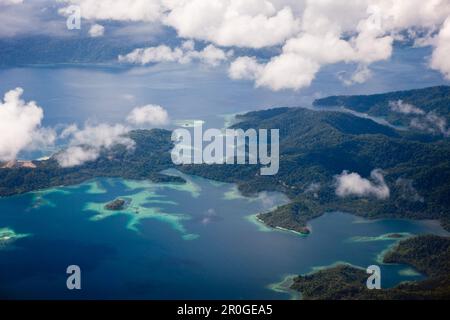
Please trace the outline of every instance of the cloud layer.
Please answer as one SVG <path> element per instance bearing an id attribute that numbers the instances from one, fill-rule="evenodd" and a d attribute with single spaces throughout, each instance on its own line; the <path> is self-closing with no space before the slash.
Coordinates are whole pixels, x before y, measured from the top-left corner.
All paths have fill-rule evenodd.
<path id="1" fill-rule="evenodd" d="M 215 65 L 226 60 L 228 49 L 256 49 L 269 48 L 276 54 L 264 59 L 257 58 L 252 55 L 237 57 L 230 65 L 229 75 L 234 79 L 249 80 L 254 82 L 256 86 L 277 90 L 291 89 L 296 90 L 309 86 L 323 66 L 339 63 L 350 63 L 356 65 L 354 74 L 340 78 L 347 85 L 366 82 L 371 76 L 371 64 L 391 58 L 395 41 L 413 40 L 417 46 L 433 46 L 433 52 L 428 62 L 430 67 L 440 72 L 450 81 L 450 0 L 357 0 L 341 1 L 319 0 L 107 0 L 63 0 L 52 4 L 58 8 L 61 15 L 67 15 L 66 8 L 72 5 L 80 6 L 82 17 L 91 24 L 90 36 L 99 36 L 103 34 L 102 21 L 130 22 L 164 27 L 173 30 L 181 41 L 190 40 L 205 43 L 205 49 L 198 51 L 183 46 L 172 48 L 163 45 L 139 49 L 121 58 L 125 61 L 143 64 L 153 62 L 173 62 L 184 63 L 192 61 L 200 61 Z M 11 20 L 11 10 L 0 16 L 7 22 L 0 34 L 14 34 L 26 22 L 22 14 L 29 14 L 34 20 L 29 3 L 17 0 L 1 0 L 0 4 L 5 8 L 17 7 L 14 12 L 23 12 Z M 32 25 L 40 25 L 32 19 Z M 234 50 L 242 53 L 247 50 Z"/>
<path id="2" fill-rule="evenodd" d="M 317 73 L 323 66 L 340 62 L 355 63 L 358 67 L 354 75 L 343 81 L 347 84 L 365 82 L 370 76 L 369 66 L 375 62 L 389 59 L 392 54 L 394 40 L 403 38 L 405 30 L 412 36 L 417 29 L 427 29 L 430 38 L 435 30 L 440 30 L 435 39 L 421 42 L 432 44 L 435 48 L 430 64 L 431 67 L 442 72 L 446 77 L 450 77 L 450 66 L 447 58 L 450 52 L 449 44 L 450 32 L 450 1 L 446 0 L 356 0 L 346 1 L 308 0 L 126 0 L 118 2 L 109 0 L 66 0 L 66 2 L 80 5 L 84 17 L 91 20 L 101 20 L 108 19 L 126 21 L 141 21 L 156 22 L 174 29 L 180 38 L 204 41 L 220 47 L 234 47 L 258 49 L 280 45 L 280 53 L 267 61 L 259 61 L 253 57 L 239 57 L 232 63 L 229 73 L 233 79 L 253 80 L 256 86 L 263 86 L 273 90 L 292 89 L 296 90 L 310 85 Z M 176 49 L 172 50 L 164 47 L 157 47 L 133 53 L 145 61 L 175 61 L 183 63 L 185 57 Z"/>

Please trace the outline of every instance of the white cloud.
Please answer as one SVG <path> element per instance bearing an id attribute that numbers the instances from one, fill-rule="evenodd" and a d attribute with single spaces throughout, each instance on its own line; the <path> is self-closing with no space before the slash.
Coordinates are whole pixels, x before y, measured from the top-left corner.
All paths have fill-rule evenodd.
<path id="1" fill-rule="evenodd" d="M 160 106 L 156 105 L 145 105 L 147 106 L 138 107 L 132 110 L 130 114 L 128 115 L 127 120 L 130 123 L 136 125 L 150 125 L 155 126 L 168 124 L 169 120 L 169 116 L 166 110 Z"/>
<path id="2" fill-rule="evenodd" d="M 258 78 L 261 74 L 263 70 L 263 66 L 256 61 L 258 60 L 254 57 L 239 57 L 232 62 L 228 71 L 230 78 L 237 80 L 239 79 L 252 80 Z"/>
<path id="3" fill-rule="evenodd" d="M 256 48 L 281 44 L 298 31 L 300 24 L 299 17 L 295 16 L 293 10 L 285 1 L 271 0 L 143 0 L 63 0 L 68 5 L 80 5 L 82 17 L 89 20 L 143 21 L 161 23 L 175 29 L 180 37 L 189 38 L 208 41 L 220 46 L 236 46 Z M 66 14 L 66 7 L 60 9 L 60 14 Z"/>
<path id="4" fill-rule="evenodd" d="M 156 47 L 143 48 L 139 48 L 134 50 L 128 54 L 119 56 L 119 62 L 125 62 L 139 64 L 146 65 L 144 64 L 163 62 L 169 62 L 182 61 L 183 53 L 180 48 L 176 48 L 172 50 L 169 46 L 161 45 Z"/>
<path id="5" fill-rule="evenodd" d="M 89 30 L 89 35 L 92 37 L 100 37 L 104 35 L 105 28 L 102 25 L 98 24 L 93 24 Z"/>
<path id="6" fill-rule="evenodd" d="M 336 187 L 335 191 L 337 195 L 341 197 L 354 196 L 362 197 L 373 196 L 379 199 L 387 199 L 390 194 L 389 188 L 385 182 L 384 177 L 380 169 L 376 169 L 371 172 L 371 178 L 373 181 L 363 178 L 357 173 L 349 173 L 348 171 L 344 171 L 339 175 L 335 176 Z"/>
<path id="7" fill-rule="evenodd" d="M 390 101 L 389 104 L 390 109 L 395 112 L 405 114 L 413 114 L 422 115 L 426 113 L 421 109 L 411 104 L 403 102 L 402 100 L 397 100 L 399 101 Z"/>
<path id="8" fill-rule="evenodd" d="M 23 88 L 17 88 L 7 92 L 4 96 L 4 101 L 0 101 L 0 160 L 5 161 L 14 160 L 21 151 L 27 148 L 32 148 L 34 143 L 39 143 L 43 144 L 50 143 L 54 137 L 50 131 L 41 128 L 41 123 L 44 114 L 42 108 L 37 105 L 35 101 L 26 102 L 21 99 L 23 92 Z"/>
<path id="9" fill-rule="evenodd" d="M 105 20 L 128 21 L 147 21 L 145 22 L 157 21 L 161 18 L 162 10 L 161 1 L 157 0 L 119 0 L 121 1 L 113 0 L 62 0 L 67 3 L 80 6 L 82 17 L 89 20 Z M 66 14 L 66 7 L 60 9 L 60 14 Z"/>
<path id="10" fill-rule="evenodd" d="M 434 69 L 439 70 L 446 78 L 450 80 L 450 20 L 450 16 L 445 22 L 437 37 L 436 43 L 436 47 L 433 53 L 430 66 Z"/>
<path id="11" fill-rule="evenodd" d="M 385 60 L 391 56 L 393 39 L 389 36 L 377 38 L 375 34 L 368 32 L 361 32 L 359 35 L 349 40 L 344 40 L 334 33 L 328 33 L 324 35 L 303 34 L 299 37 L 288 40 L 282 49 L 282 53 L 265 64 L 258 64 L 255 60 L 252 65 L 257 67 L 242 69 L 242 60 L 237 60 L 240 72 L 229 71 L 235 78 L 255 80 L 256 86 L 264 86 L 273 90 L 292 89 L 297 90 L 309 86 L 322 66 L 342 62 L 348 63 L 352 62 L 361 64 L 350 80 L 347 80 L 347 84 L 364 82 L 371 76 L 367 65 L 376 61 Z M 232 64 L 230 68 L 236 70 L 236 66 Z"/>
<path id="12" fill-rule="evenodd" d="M 355 71 L 350 77 L 345 77 L 346 73 L 345 72 L 341 73 L 338 74 L 338 78 L 344 85 L 349 86 L 356 84 L 360 84 L 365 82 L 372 77 L 372 73 L 370 69 L 365 65 L 360 64 Z"/>
<path id="13" fill-rule="evenodd" d="M 434 134 L 441 134 L 446 137 L 450 137 L 450 129 L 448 128 L 446 119 L 443 117 L 438 115 L 435 111 L 430 111 L 425 116 L 413 118 L 410 123 L 410 127 L 423 131 Z"/>
<path id="14" fill-rule="evenodd" d="M 73 124 L 66 126 L 61 133 L 60 132 L 59 138 L 64 139 L 70 138 L 72 136 L 77 132 L 79 131 L 78 126 L 74 124 Z"/>
<path id="15" fill-rule="evenodd" d="M 216 66 L 222 62 L 227 60 L 232 53 L 231 51 L 227 53 L 220 49 L 212 45 L 208 45 L 202 51 L 196 51 L 195 46 L 193 41 L 186 41 L 179 47 L 173 49 L 165 45 L 161 45 L 156 47 L 142 48 L 136 49 L 130 53 L 119 56 L 119 61 L 122 62 L 134 63 L 143 65 L 151 63 L 170 62 L 175 62 L 184 64 L 193 62 L 194 61 L 198 61 L 212 66 Z"/>
<path id="16" fill-rule="evenodd" d="M 58 163 L 61 167 L 66 168 L 78 166 L 83 164 L 87 162 L 94 161 L 98 158 L 99 154 L 99 150 L 94 148 L 85 147 L 77 146 L 73 146 L 66 149 L 62 152 L 57 154 L 56 157 Z"/>
<path id="17" fill-rule="evenodd" d="M 201 51 L 200 52 L 196 51 L 192 51 L 192 59 L 197 59 L 207 64 L 212 66 L 216 66 L 220 64 L 221 62 L 226 61 L 229 57 L 233 55 L 233 51 L 231 50 L 227 52 L 225 52 L 222 50 L 212 45 L 208 45 Z"/>
<path id="18" fill-rule="evenodd" d="M 309 86 L 313 80 L 316 74 L 320 69 L 320 64 L 313 60 L 302 56 L 291 53 L 282 54 L 274 58 L 264 66 L 259 76 L 255 80 L 256 87 L 267 87 L 276 91 L 284 89 L 298 89 Z"/>
<path id="19" fill-rule="evenodd" d="M 97 148 L 109 148 L 117 144 L 121 144 L 129 146 L 133 146 L 133 140 L 125 136 L 129 130 L 127 127 L 121 124 L 110 125 L 108 124 L 103 124 L 95 125 L 87 124 L 83 129 L 72 132 L 72 139 L 71 143 L 77 145 L 86 145 L 91 146 Z"/>
<path id="20" fill-rule="evenodd" d="M 134 141 L 127 136 L 129 130 L 126 126 L 119 124 L 112 125 L 106 124 L 95 125 L 87 124 L 83 129 L 79 129 L 75 125 L 70 126 L 61 134 L 61 138 L 70 138 L 70 140 L 68 148 L 57 154 L 55 157 L 61 167 L 71 167 L 80 165 L 86 162 L 96 160 L 103 150 L 107 150 L 116 145 L 123 145 L 130 149 L 134 147 Z"/>
<path id="21" fill-rule="evenodd" d="M 168 13 L 164 20 L 165 24 L 176 29 L 180 37 L 197 39 L 209 41 L 221 46 L 233 46 L 257 48 L 281 44 L 299 29 L 299 20 L 294 15 L 290 7 L 276 4 L 279 1 L 255 0 L 193 0 L 189 1 L 179 0 L 165 1 L 168 9 Z"/>
<path id="22" fill-rule="evenodd" d="M 35 131 L 33 135 L 32 142 L 29 146 L 26 147 L 26 150 L 39 150 L 51 147 L 53 147 L 57 139 L 57 135 L 56 131 L 52 128 L 47 128 L 41 127 Z"/>

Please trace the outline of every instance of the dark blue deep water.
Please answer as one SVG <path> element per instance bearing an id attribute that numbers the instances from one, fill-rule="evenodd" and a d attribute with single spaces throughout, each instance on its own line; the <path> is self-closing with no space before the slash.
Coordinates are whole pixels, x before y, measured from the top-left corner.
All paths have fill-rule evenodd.
<path id="1" fill-rule="evenodd" d="M 365 268 L 376 263 L 377 255 L 395 242 L 391 240 L 378 240 L 374 238 L 389 233 L 405 232 L 411 234 L 444 233 L 437 223 L 400 220 L 365 221 L 348 214 L 339 213 L 327 214 L 311 222 L 312 234 L 306 238 L 290 232 L 270 230 L 252 220 L 248 216 L 286 202 L 283 195 L 265 193 L 254 199 L 241 197 L 233 186 L 190 176 L 188 185 L 181 188 L 177 185 L 159 185 L 143 182 L 124 181 L 119 179 L 98 179 L 78 186 L 61 188 L 0 199 L 0 228 L 8 228 L 21 236 L 0 246 L 0 296 L 8 298 L 55 298 L 74 299 L 79 298 L 198 299 L 288 299 L 291 295 L 269 289 L 270 284 L 281 282 L 286 275 L 310 272 L 314 267 L 329 265 L 339 261 L 345 261 Z M 382 270 L 382 287 L 388 287 L 404 280 L 416 280 L 422 277 L 402 274 L 408 267 L 399 265 L 380 265 Z M 82 273 L 82 289 L 77 291 L 66 290 L 66 267 L 73 264 L 79 265 Z M 119 197 L 130 202 L 124 212 L 108 215 L 112 212 L 103 209 L 104 204 Z M 355 241 L 356 237 L 365 237 L 366 241 Z"/>

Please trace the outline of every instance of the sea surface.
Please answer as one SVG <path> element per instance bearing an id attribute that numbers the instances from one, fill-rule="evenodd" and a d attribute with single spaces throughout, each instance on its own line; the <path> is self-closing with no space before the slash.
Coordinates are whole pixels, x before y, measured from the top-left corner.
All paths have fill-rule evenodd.
<path id="1" fill-rule="evenodd" d="M 290 275 L 310 272 L 316 268 L 342 261 L 364 267 L 378 263 L 382 270 L 382 287 L 389 287 L 402 281 L 422 279 L 422 275 L 406 266 L 380 264 L 379 255 L 396 242 L 385 235 L 400 232 L 404 237 L 426 233 L 444 234 L 442 227 L 431 221 L 384 220 L 368 221 L 343 213 L 329 213 L 311 222 L 312 233 L 307 238 L 291 232 L 269 229 L 257 221 L 255 215 L 288 201 L 284 195 L 266 192 L 255 198 L 247 198 L 240 195 L 235 186 L 187 176 L 189 183 L 185 186 L 113 179 L 97 179 L 77 186 L 57 188 L 0 199 L 0 298 L 53 298 L 76 299 L 80 298 L 231 299 L 289 299 L 297 296 L 285 289 Z M 429 69 L 423 57 L 432 53 L 428 48 L 397 48 L 391 60 L 371 65 L 373 76 L 367 83 L 344 86 L 338 78 L 349 76 L 357 66 L 341 64 L 323 68 L 310 87 L 297 91 L 273 92 L 263 88 L 255 88 L 251 82 L 229 80 L 226 67 L 210 68 L 199 65 L 158 65 L 134 68 L 112 63 L 100 65 L 34 65 L 0 69 L 0 95 L 17 87 L 23 87 L 25 101 L 34 100 L 44 109 L 43 127 L 62 128 L 71 123 L 120 123 L 134 107 L 157 103 L 168 110 L 173 126 L 199 119 L 206 121 L 206 126 L 220 128 L 227 125 L 232 114 L 278 106 L 311 106 L 313 99 L 336 94 L 366 94 L 446 84 L 440 74 Z M 82 272 L 82 290 L 69 291 L 66 287 L 66 267 L 79 264 Z M 105 203 L 122 197 L 128 205 L 121 213 L 104 210 Z M 55 148 L 21 153 L 20 158 L 28 159 L 51 155 Z"/>
<path id="2" fill-rule="evenodd" d="M 234 185 L 184 175 L 173 169 L 166 174 L 181 175 L 187 179 L 187 184 L 156 184 L 145 181 L 133 181 L 118 179 L 96 179 L 77 186 L 56 188 L 0 199 L 0 230 L 9 230 L 8 240 L 0 240 L 0 297 L 12 299 L 78 299 L 82 298 L 123 299 L 287 299 L 298 297 L 285 288 L 290 275 L 310 272 L 319 267 L 326 266 L 342 261 L 366 268 L 374 263 L 380 265 L 382 273 L 382 287 L 390 287 L 402 281 L 423 279 L 422 275 L 405 265 L 384 265 L 379 260 L 380 254 L 397 242 L 385 235 L 399 233 L 405 237 L 425 233 L 446 234 L 438 224 L 432 221 L 384 220 L 368 221 L 345 213 L 329 213 L 311 222 L 312 233 L 305 237 L 292 232 L 271 229 L 258 222 L 254 215 L 287 202 L 286 196 L 276 193 L 263 193 L 253 198 L 243 197 Z M 66 268 L 70 265 L 78 265 L 81 269 L 81 290 L 68 290 Z M 126 200 L 127 206 L 121 211 L 107 211 L 104 205 L 117 198 Z"/>
<path id="3" fill-rule="evenodd" d="M 123 65 L 113 61 L 105 64 L 71 64 L 33 65 L 18 67 L 0 68 L 0 95 L 17 87 L 23 87 L 25 100 L 35 100 L 45 111 L 44 126 L 54 126 L 59 124 L 82 123 L 88 120 L 103 122 L 121 122 L 133 107 L 149 104 L 157 104 L 167 109 L 172 120 L 183 119 L 202 119 L 215 126 L 224 124 L 214 121 L 224 115 L 279 106 L 296 107 L 308 107 L 317 98 L 339 94 L 351 95 L 356 94 L 369 94 L 447 84 L 440 73 L 428 68 L 428 58 L 431 53 L 431 48 L 419 48 L 397 47 L 390 60 L 376 63 L 371 66 L 372 77 L 362 84 L 345 85 L 340 79 L 350 76 L 357 66 L 353 64 L 337 64 L 323 67 L 310 86 L 297 91 L 285 90 L 276 92 L 263 88 L 256 88 L 251 81 L 232 81 L 227 74 L 227 65 L 216 67 L 207 67 L 200 64 L 162 64 L 136 67 Z"/>

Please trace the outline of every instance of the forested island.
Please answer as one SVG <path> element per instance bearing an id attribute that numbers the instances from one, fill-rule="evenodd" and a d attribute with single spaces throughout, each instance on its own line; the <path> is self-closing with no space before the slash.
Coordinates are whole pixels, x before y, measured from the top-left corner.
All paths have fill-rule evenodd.
<path id="1" fill-rule="evenodd" d="M 116 199 L 110 202 L 105 205 L 105 209 L 112 211 L 119 211 L 124 209 L 126 204 L 126 201 L 123 199 Z"/>
<path id="2" fill-rule="evenodd" d="M 173 166 L 170 155 L 172 144 L 170 138 L 172 133 L 168 130 L 154 129 L 152 130 L 138 130 L 129 132 L 129 136 L 135 143 L 135 148 L 131 150 L 122 145 L 118 145 L 110 150 L 105 150 L 97 160 L 72 168 L 61 168 L 54 156 L 44 161 L 33 161 L 35 168 L 17 167 L 0 169 L 0 196 L 8 196 L 58 186 L 74 185 L 98 177 L 109 177 L 141 180 L 146 179 L 156 182 L 167 182 L 184 183 L 183 178 L 165 175 L 160 172 Z"/>
<path id="3" fill-rule="evenodd" d="M 408 264 L 427 276 L 427 279 L 417 282 L 404 282 L 393 288 L 377 290 L 370 290 L 366 288 L 367 275 L 366 270 L 352 266 L 343 264 L 339 265 L 295 278 L 291 288 L 295 290 L 300 291 L 303 299 L 333 299 L 337 300 L 362 299 L 450 299 L 450 238 L 427 235 L 403 240 L 383 257 L 383 263 L 395 263 Z"/>

